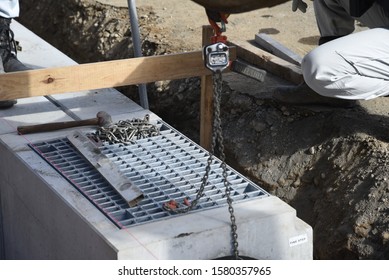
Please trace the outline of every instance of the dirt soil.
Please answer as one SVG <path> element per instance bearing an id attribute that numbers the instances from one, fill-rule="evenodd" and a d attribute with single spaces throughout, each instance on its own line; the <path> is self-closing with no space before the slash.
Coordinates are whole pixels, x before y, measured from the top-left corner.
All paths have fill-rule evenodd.
<path id="1" fill-rule="evenodd" d="M 314 235 L 314 259 L 389 259 L 389 120 L 388 116 L 389 98 L 384 97 L 371 101 L 362 101 L 353 109 L 337 109 L 288 106 L 280 104 L 271 99 L 269 93 L 273 87 L 287 82 L 269 74 L 263 84 L 236 74 L 227 74 L 225 78 L 221 109 L 227 159 L 227 163 L 272 194 L 277 196 L 295 208 L 299 217 L 313 227 Z M 80 63 L 132 57 L 133 55 L 127 8 L 123 5 L 106 5 L 111 1 L 69 0 L 58 1 L 43 0 L 39 1 L 21 1 L 22 9 L 19 21 L 37 34 Z M 144 55 L 158 55 L 199 49 L 201 45 L 199 25 L 207 24 L 206 18 L 191 17 L 191 7 L 195 16 L 203 11 L 190 1 L 186 7 L 183 0 L 173 1 L 178 5 L 168 6 L 169 1 L 137 1 Z M 150 109 L 198 143 L 199 118 L 200 82 L 197 78 L 175 81 L 163 81 L 148 85 Z M 238 15 L 232 25 L 234 30 L 244 24 L 248 29 L 239 33 L 243 39 L 249 33 L 251 40 L 258 30 L 274 35 L 276 39 L 301 55 L 313 48 L 318 35 L 312 30 L 314 23 L 313 17 L 298 20 L 289 16 L 283 4 L 276 8 L 259 10 L 255 20 L 267 21 L 260 25 L 244 15 Z M 119 89 L 136 101 L 133 87 Z"/>

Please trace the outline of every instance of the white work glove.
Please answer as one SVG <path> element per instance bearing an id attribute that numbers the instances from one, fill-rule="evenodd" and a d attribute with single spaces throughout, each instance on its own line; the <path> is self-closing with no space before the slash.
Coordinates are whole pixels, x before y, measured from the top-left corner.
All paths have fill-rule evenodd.
<path id="1" fill-rule="evenodd" d="M 305 13 L 307 9 L 307 5 L 308 6 L 303 0 L 292 0 L 292 11 L 295 12 L 296 12 L 298 8 L 301 12 Z"/>

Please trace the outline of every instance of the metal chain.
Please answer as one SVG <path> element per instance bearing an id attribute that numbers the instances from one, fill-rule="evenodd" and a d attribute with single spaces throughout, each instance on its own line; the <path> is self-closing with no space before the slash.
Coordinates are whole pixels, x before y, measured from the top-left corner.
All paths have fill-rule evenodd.
<path id="1" fill-rule="evenodd" d="M 156 125 L 151 124 L 149 121 L 150 116 L 147 113 L 143 119 L 139 119 L 135 118 L 131 120 L 122 120 L 108 127 L 101 127 L 92 135 L 98 140 L 112 144 L 119 143 L 130 144 L 134 144 L 136 140 L 156 136 L 160 134 L 159 129 Z"/>
<path id="2" fill-rule="evenodd" d="M 233 208 L 232 204 L 230 183 L 228 180 L 227 168 L 226 166 L 222 130 L 220 112 L 220 107 L 222 90 L 223 80 L 221 71 L 216 71 L 213 75 L 214 99 L 214 110 L 213 133 L 211 150 L 208 157 L 204 175 L 202 178 L 200 187 L 194 200 L 190 201 L 190 204 L 186 205 L 177 204 L 174 200 L 175 205 L 171 205 L 172 201 L 163 205 L 164 209 L 170 212 L 177 213 L 186 213 L 195 208 L 203 195 L 205 187 L 207 183 L 213 160 L 214 149 L 218 144 L 218 151 L 221 162 L 223 181 L 225 188 L 225 194 L 228 206 L 228 210 L 230 214 L 231 225 L 232 251 L 235 259 L 239 259 L 237 227 Z"/>
<path id="3" fill-rule="evenodd" d="M 236 220 L 232 203 L 230 183 L 228 179 L 227 169 L 225 161 L 224 144 L 220 114 L 220 107 L 222 91 L 223 80 L 221 71 L 216 71 L 213 76 L 214 94 L 214 123 L 213 127 L 214 133 L 213 142 L 212 146 L 215 147 L 217 140 L 218 147 L 219 157 L 222 162 L 221 165 L 223 171 L 222 174 L 224 180 L 223 181 L 225 188 L 225 193 L 227 201 L 228 206 L 228 210 L 230 214 L 231 226 L 232 248 L 233 254 L 236 259 L 240 259 L 239 255 L 238 246 L 238 238 Z"/>

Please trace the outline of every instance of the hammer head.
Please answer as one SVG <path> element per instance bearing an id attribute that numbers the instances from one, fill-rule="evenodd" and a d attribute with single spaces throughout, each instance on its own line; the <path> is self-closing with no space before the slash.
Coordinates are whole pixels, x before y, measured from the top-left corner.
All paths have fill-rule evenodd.
<path id="1" fill-rule="evenodd" d="M 97 113 L 97 121 L 99 126 L 102 127 L 109 127 L 113 124 L 111 116 L 106 112 L 105 111 L 101 111 Z"/>

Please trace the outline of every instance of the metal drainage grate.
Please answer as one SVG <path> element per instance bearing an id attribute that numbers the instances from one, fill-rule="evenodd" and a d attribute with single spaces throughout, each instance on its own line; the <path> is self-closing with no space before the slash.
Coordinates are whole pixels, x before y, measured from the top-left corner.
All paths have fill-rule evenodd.
<path id="1" fill-rule="evenodd" d="M 193 201 L 201 184 L 201 180 L 205 172 L 208 156 L 207 152 L 184 136 L 165 124 L 161 124 L 161 135 L 141 140 L 132 145 L 116 144 L 102 146 L 102 152 L 118 165 L 123 173 L 144 193 L 145 198 L 135 207 L 129 208 L 127 203 L 122 199 L 93 166 L 88 163 L 66 138 L 40 142 L 29 146 L 52 166 L 120 228 L 128 227 L 177 215 L 163 210 L 162 204 L 172 199 L 181 201 L 188 196 Z M 226 205 L 225 189 L 219 160 L 215 158 L 212 164 L 208 182 L 205 188 L 204 194 L 194 211 L 208 209 Z M 270 196 L 267 192 L 248 180 L 231 168 L 227 166 L 228 179 L 231 184 L 231 197 L 234 203 L 245 200 Z"/>

